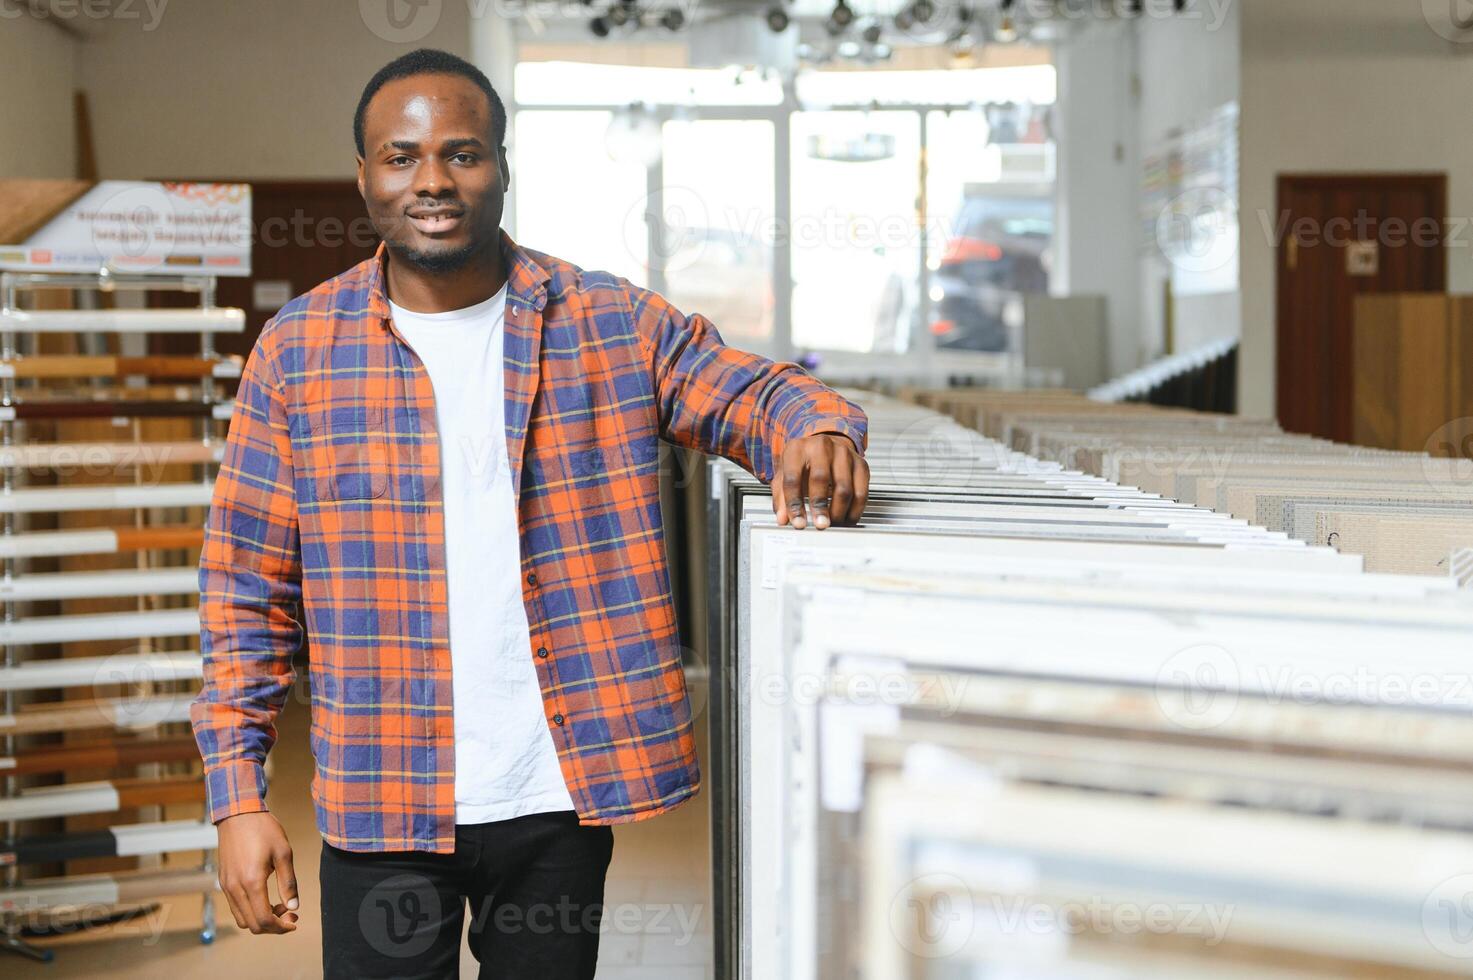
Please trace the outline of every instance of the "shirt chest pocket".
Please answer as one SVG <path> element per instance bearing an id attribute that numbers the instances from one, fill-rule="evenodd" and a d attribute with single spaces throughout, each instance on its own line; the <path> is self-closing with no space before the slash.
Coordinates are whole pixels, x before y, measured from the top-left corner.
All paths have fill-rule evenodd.
<path id="1" fill-rule="evenodd" d="M 319 503 L 373 499 L 384 495 L 388 488 L 389 474 L 388 434 L 385 429 L 385 410 L 383 405 L 355 404 L 330 406 L 306 412 L 305 426 L 304 477 L 315 501 Z"/>

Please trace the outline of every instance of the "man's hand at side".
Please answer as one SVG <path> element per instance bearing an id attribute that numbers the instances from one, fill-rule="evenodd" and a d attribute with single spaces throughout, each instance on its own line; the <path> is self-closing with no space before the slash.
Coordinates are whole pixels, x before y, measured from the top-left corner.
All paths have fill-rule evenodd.
<path id="1" fill-rule="evenodd" d="M 269 933 L 282 934 L 297 930 L 298 897 L 291 848 L 281 824 L 268 812 L 253 812 L 227 817 L 217 825 L 219 838 L 218 855 L 220 885 L 226 896 L 237 925 L 255 934 Z M 267 889 L 267 880 L 274 872 L 281 901 L 273 905 Z"/>
<path id="2" fill-rule="evenodd" d="M 790 523 L 795 529 L 804 529 L 808 523 L 803 500 L 808 501 L 816 528 L 823 529 L 831 525 L 857 524 L 866 506 L 869 486 L 869 467 L 851 439 L 839 433 L 817 433 L 809 436 L 792 440 L 786 444 L 772 480 L 773 505 L 779 526 Z"/>

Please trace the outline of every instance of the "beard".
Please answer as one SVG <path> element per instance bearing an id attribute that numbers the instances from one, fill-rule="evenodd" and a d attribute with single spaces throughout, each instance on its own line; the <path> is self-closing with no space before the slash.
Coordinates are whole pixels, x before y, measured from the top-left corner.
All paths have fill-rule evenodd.
<path id="1" fill-rule="evenodd" d="M 450 249 L 430 250 L 422 250 L 402 245 L 396 250 L 397 258 L 426 272 L 438 274 L 452 272 L 461 268 L 480 251 L 484 243 L 472 241 Z"/>

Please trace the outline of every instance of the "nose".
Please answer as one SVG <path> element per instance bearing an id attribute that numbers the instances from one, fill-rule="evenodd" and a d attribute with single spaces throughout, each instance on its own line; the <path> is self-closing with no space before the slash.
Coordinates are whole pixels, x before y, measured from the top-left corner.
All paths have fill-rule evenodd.
<path id="1" fill-rule="evenodd" d="M 431 155 L 424 159 L 416 171 L 416 192 L 418 196 L 426 198 L 437 198 L 447 193 L 454 194 L 454 182 L 446 163 L 437 156 Z"/>

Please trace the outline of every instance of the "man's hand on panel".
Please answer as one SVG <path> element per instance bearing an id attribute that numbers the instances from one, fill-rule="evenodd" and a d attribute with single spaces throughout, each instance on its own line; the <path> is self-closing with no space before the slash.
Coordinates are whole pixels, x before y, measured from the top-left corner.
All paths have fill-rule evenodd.
<path id="1" fill-rule="evenodd" d="M 851 525 L 858 522 L 866 506 L 869 484 L 869 466 L 851 439 L 839 433 L 827 432 L 792 440 L 786 444 L 772 481 L 773 505 L 779 525 L 790 524 L 796 529 L 805 529 L 811 516 L 814 526 L 820 530 L 832 525 Z"/>

